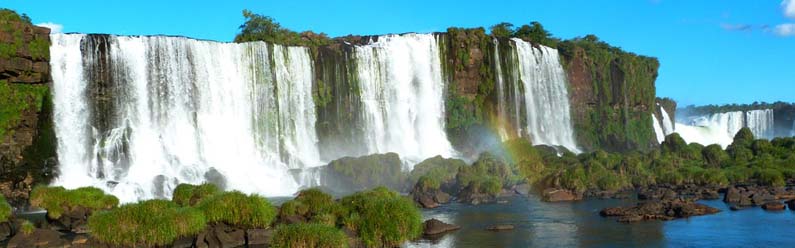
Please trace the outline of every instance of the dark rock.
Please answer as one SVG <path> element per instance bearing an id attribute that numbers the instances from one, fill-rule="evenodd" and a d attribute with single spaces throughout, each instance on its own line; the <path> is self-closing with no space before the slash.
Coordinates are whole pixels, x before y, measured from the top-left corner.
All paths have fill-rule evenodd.
<path id="1" fill-rule="evenodd" d="M 769 211 L 780 211 L 785 209 L 785 205 L 783 203 L 776 201 L 772 201 L 774 202 L 769 202 L 762 204 L 762 208 Z"/>
<path id="2" fill-rule="evenodd" d="M 690 201 L 678 200 L 670 200 L 666 201 L 651 201 L 639 203 L 635 206 L 629 207 L 620 207 L 606 208 L 599 212 L 602 217 L 619 217 L 618 221 L 625 222 L 634 222 L 642 220 L 671 220 L 673 219 L 712 214 L 720 212 L 718 209 Z"/>
<path id="3" fill-rule="evenodd" d="M 346 157 L 335 160 L 322 169 L 320 179 L 322 184 L 335 189 L 342 193 L 347 194 L 374 188 L 380 186 L 384 186 L 390 189 L 398 191 L 405 190 L 407 175 L 402 170 L 403 165 L 398 154 L 394 153 L 387 153 L 385 154 L 375 154 L 356 158 L 352 157 Z"/>
<path id="4" fill-rule="evenodd" d="M 48 229 L 36 229 L 30 234 L 18 233 L 8 241 L 7 248 L 11 248 L 46 247 L 62 247 L 67 246 L 71 243 L 63 238 L 60 232 Z"/>
<path id="5" fill-rule="evenodd" d="M 424 208 L 430 209 L 438 207 L 439 205 L 432 197 L 424 194 L 422 195 L 415 196 L 415 200 Z"/>
<path id="6" fill-rule="evenodd" d="M 246 229 L 247 244 L 250 245 L 265 245 L 269 244 L 271 239 L 273 235 L 273 231 L 269 229 L 248 229 L 247 231 Z"/>
<path id="7" fill-rule="evenodd" d="M 436 219 L 431 219 L 424 222 L 424 235 L 437 235 L 442 234 L 460 229 L 461 227 L 459 226 L 445 223 Z"/>
<path id="8" fill-rule="evenodd" d="M 195 241 L 195 237 L 191 236 L 187 236 L 189 237 L 182 237 L 176 240 L 172 243 L 171 248 L 189 248 L 193 247 Z"/>
<path id="9" fill-rule="evenodd" d="M 576 193 L 569 190 L 557 189 L 545 189 L 542 196 L 544 201 L 551 202 L 576 201 L 582 199 L 582 196 Z"/>
<path id="10" fill-rule="evenodd" d="M 0 223 L 0 241 L 3 241 L 9 238 L 10 238 L 13 233 L 11 223 L 7 222 L 3 222 L 5 223 Z"/>
<path id="11" fill-rule="evenodd" d="M 729 210 L 736 211 L 747 209 L 747 206 L 733 205 L 731 205 Z"/>
<path id="12" fill-rule="evenodd" d="M 795 211 L 795 200 L 790 200 L 786 202 L 788 208 L 791 210 Z"/>
<path id="13" fill-rule="evenodd" d="M 505 231 L 512 230 L 515 228 L 514 225 L 508 224 L 500 224 L 496 225 L 492 225 L 487 227 L 486 230 L 493 231 Z"/>

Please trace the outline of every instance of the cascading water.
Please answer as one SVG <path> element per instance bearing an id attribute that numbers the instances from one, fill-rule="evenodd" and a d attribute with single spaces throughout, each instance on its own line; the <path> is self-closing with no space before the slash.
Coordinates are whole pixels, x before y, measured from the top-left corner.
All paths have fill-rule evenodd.
<path id="1" fill-rule="evenodd" d="M 764 109 L 762 110 L 753 110 L 746 112 L 746 126 L 751 130 L 755 137 L 768 139 L 773 138 L 774 130 L 774 111 L 771 109 Z"/>
<path id="2" fill-rule="evenodd" d="M 707 116 L 691 117 L 690 124 L 676 123 L 676 132 L 680 133 L 683 139 L 691 144 L 693 142 L 705 145 L 714 144 L 719 144 L 725 148 L 733 142 L 733 138 L 739 130 L 747 126 L 757 138 L 771 139 L 774 135 L 774 112 L 770 109 L 752 110 L 746 112 L 740 111 L 721 113 L 717 113 Z"/>
<path id="3" fill-rule="evenodd" d="M 653 126 L 657 140 L 661 143 L 664 141 L 666 135 L 660 124 L 659 120 L 657 119 L 656 115 L 652 114 Z"/>
<path id="4" fill-rule="evenodd" d="M 52 37 L 51 62 L 53 70 L 55 115 L 60 171 L 56 184 L 71 188 L 82 186 L 96 186 L 117 196 L 124 202 L 168 196 L 177 183 L 200 183 L 208 181 L 245 192 L 269 195 L 289 195 L 299 187 L 287 169 L 320 165 L 315 130 L 315 109 L 311 94 L 312 66 L 307 48 L 272 45 L 261 42 L 237 44 L 201 41 L 177 37 L 124 37 L 97 35 L 56 34 Z"/>
<path id="5" fill-rule="evenodd" d="M 665 135 L 668 135 L 674 132 L 675 132 L 675 125 L 674 120 L 671 119 L 668 113 L 664 108 L 660 107 L 661 112 L 662 116 L 662 128 Z"/>
<path id="6" fill-rule="evenodd" d="M 565 73 L 560 63 L 558 51 L 554 49 L 544 46 L 535 47 L 531 44 L 520 39 L 514 38 L 510 40 L 515 46 L 517 63 L 516 74 L 517 83 L 521 83 L 524 90 L 524 101 L 527 121 L 526 130 L 533 144 L 538 145 L 560 145 L 576 153 L 580 151 L 576 144 L 570 114 L 570 108 Z"/>
<path id="7" fill-rule="evenodd" d="M 357 71 L 361 92 L 361 101 L 363 105 L 364 139 L 367 145 L 368 154 L 392 152 L 398 153 L 407 164 L 412 165 L 432 156 L 452 157 L 455 153 L 447 138 L 445 130 L 444 95 L 445 83 L 442 76 L 440 54 L 437 39 L 433 34 L 382 35 L 377 41 L 366 45 L 355 47 L 355 57 L 358 65 Z"/>

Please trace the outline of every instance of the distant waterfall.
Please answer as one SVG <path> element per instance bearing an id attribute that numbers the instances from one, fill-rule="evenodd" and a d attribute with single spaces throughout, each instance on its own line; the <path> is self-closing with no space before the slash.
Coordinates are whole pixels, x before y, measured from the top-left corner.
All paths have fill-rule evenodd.
<path id="1" fill-rule="evenodd" d="M 513 37 L 512 42 L 515 47 L 517 67 L 514 72 L 516 76 L 513 83 L 522 85 L 514 88 L 523 88 L 526 122 L 525 130 L 534 145 L 560 145 L 574 152 L 579 152 L 575 139 L 571 120 L 570 109 L 565 73 L 560 63 L 558 51 L 545 46 L 534 47 L 531 43 Z"/>
<path id="2" fill-rule="evenodd" d="M 753 110 L 746 112 L 746 126 L 751 130 L 755 137 L 769 139 L 773 138 L 774 134 L 774 111 L 771 109 L 765 109 L 763 110 Z"/>
<path id="3" fill-rule="evenodd" d="M 752 132 L 756 138 L 771 139 L 774 135 L 774 112 L 770 109 L 762 110 L 739 111 L 710 114 L 712 115 L 691 117 L 689 123 L 677 123 L 676 130 L 687 142 L 691 143 L 693 142 L 705 145 L 714 144 L 719 144 L 724 147 L 730 145 L 738 131 L 744 127 L 748 127 Z"/>
<path id="4" fill-rule="evenodd" d="M 424 159 L 438 155 L 449 157 L 454 156 L 454 151 L 446 136 L 445 127 L 444 97 L 445 85 L 442 75 L 439 46 L 434 34 L 381 35 L 376 41 L 366 45 L 355 47 L 355 56 L 357 63 L 357 72 L 360 85 L 361 101 L 363 105 L 364 138 L 369 154 L 378 153 L 395 152 L 411 164 L 417 163 Z"/>
<path id="5" fill-rule="evenodd" d="M 61 174 L 55 183 L 70 188 L 82 186 L 96 186 L 119 196 L 123 202 L 159 197 L 168 197 L 178 183 L 200 183 L 208 181 L 246 192 L 255 192 L 267 195 L 289 195 L 299 188 L 287 169 L 320 165 L 315 130 L 315 108 L 311 93 L 313 71 L 308 49 L 267 44 L 262 42 L 238 44 L 201 41 L 177 37 L 131 37 L 96 35 L 56 34 L 52 37 L 51 64 L 53 69 L 55 118 Z"/>
<path id="6" fill-rule="evenodd" d="M 661 106 L 659 107 L 661 114 L 662 119 L 657 119 L 656 115 L 652 114 L 653 123 L 653 127 L 655 131 L 655 134 L 659 143 L 662 143 L 667 135 L 675 132 L 674 125 L 674 121 L 670 117 L 667 111 Z"/>

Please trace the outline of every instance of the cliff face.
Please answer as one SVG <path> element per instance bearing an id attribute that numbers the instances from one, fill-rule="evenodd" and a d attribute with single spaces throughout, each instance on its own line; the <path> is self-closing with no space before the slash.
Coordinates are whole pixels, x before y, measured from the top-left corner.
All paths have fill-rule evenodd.
<path id="1" fill-rule="evenodd" d="M 34 26 L 13 12 L 0 9 L 0 191 L 13 202 L 20 201 L 26 198 L 31 186 L 36 183 L 47 183 L 52 177 L 55 161 L 55 139 L 52 122 L 52 106 L 49 90 L 50 77 L 49 52 L 49 29 Z"/>

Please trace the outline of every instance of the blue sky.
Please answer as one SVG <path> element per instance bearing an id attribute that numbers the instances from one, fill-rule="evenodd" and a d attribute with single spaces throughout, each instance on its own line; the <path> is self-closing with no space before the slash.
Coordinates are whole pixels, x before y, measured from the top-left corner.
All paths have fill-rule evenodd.
<path id="1" fill-rule="evenodd" d="M 682 105 L 693 104 L 750 103 L 756 101 L 781 101 L 795 102 L 795 3 L 788 8 L 781 0 L 684 0 L 540 1 L 528 0 L 506 1 L 499 0 L 483 1 L 458 0 L 432 1 L 413 0 L 393 1 L 300 1 L 290 0 L 264 1 L 148 0 L 126 1 L 101 0 L 62 1 L 26 0 L 2 0 L 0 7 L 10 8 L 29 15 L 35 23 L 51 22 L 62 26 L 64 32 L 129 34 L 168 34 L 223 41 L 231 41 L 243 20 L 240 12 L 245 9 L 273 17 L 284 26 L 294 30 L 313 30 L 335 36 L 350 34 L 371 34 L 442 31 L 451 26 L 469 27 L 486 26 L 505 21 L 519 25 L 538 20 L 557 37 L 566 38 L 595 34 L 605 41 L 635 53 L 658 57 L 661 63 L 657 85 L 657 95 L 672 97 Z"/>

